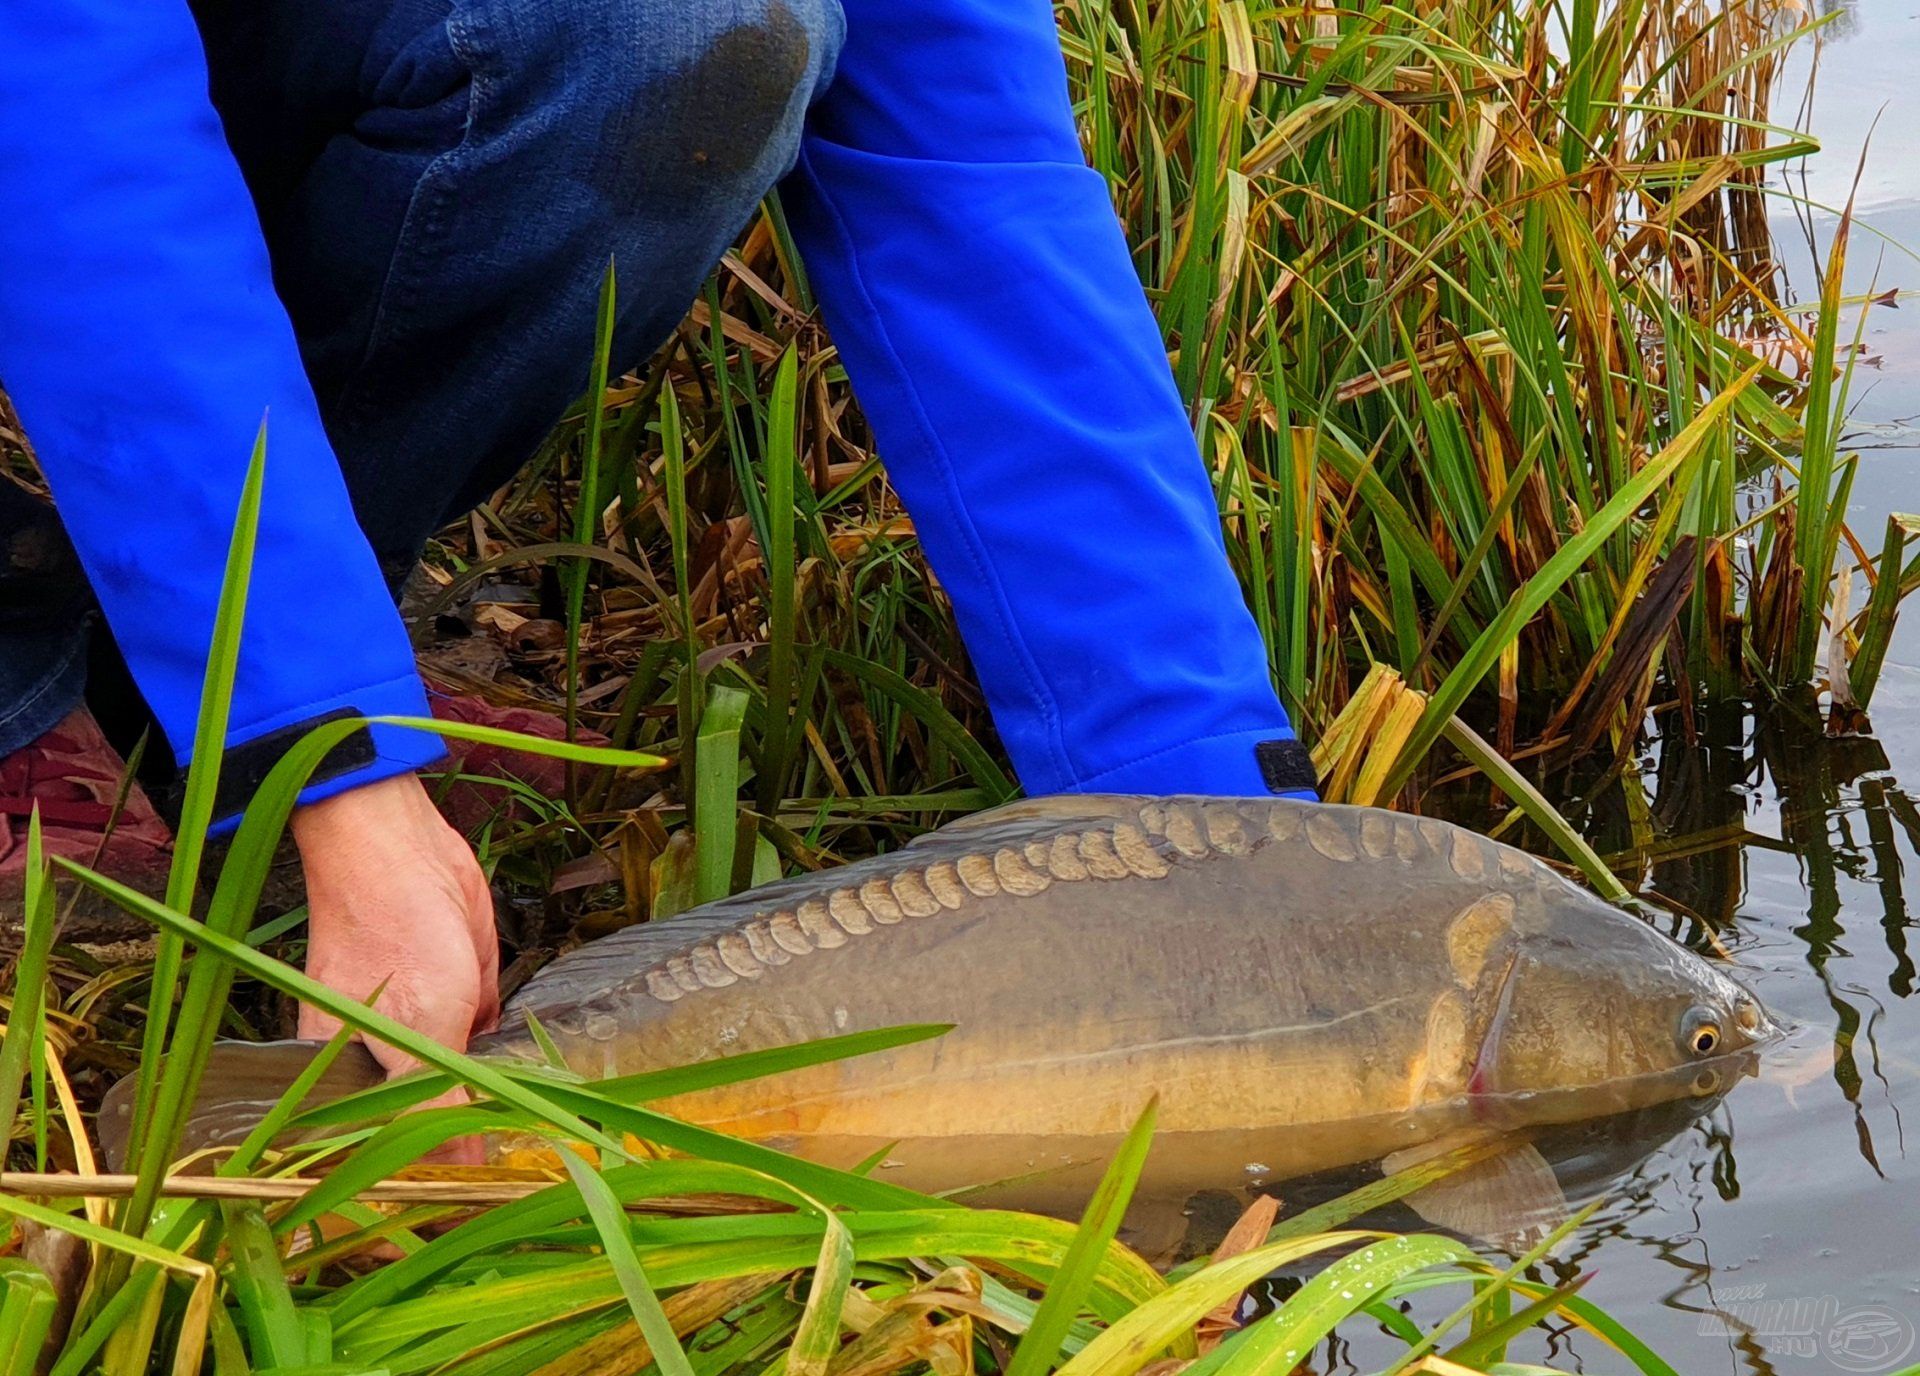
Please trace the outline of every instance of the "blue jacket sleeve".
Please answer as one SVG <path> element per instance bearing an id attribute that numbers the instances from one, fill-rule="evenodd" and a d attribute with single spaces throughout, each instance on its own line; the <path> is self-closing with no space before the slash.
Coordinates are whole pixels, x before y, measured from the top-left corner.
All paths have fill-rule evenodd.
<path id="1" fill-rule="evenodd" d="M 1269 678 L 1263 645 L 1226 556 L 1215 500 L 1103 179 L 1085 165 L 1072 120 L 1063 61 L 1047 0 L 844 0 L 848 32 L 834 84 L 813 111 L 800 162 L 783 195 L 826 318 L 888 466 L 952 603 L 1000 731 L 1026 789 L 1263 794 L 1272 780 L 1256 764 L 1255 744 L 1293 736 Z"/>
<path id="2" fill-rule="evenodd" d="M 355 518 L 271 276 L 255 212 L 207 96 L 205 59 L 185 0 L 0 0 L 10 54 L 0 74 L 0 376 L 32 439 L 67 527 L 130 666 L 181 762 L 189 756 L 227 547 L 246 465 L 263 415 L 268 418 L 268 456 L 258 545 L 232 710 L 230 746 L 255 740 L 336 710 L 426 715 L 424 696 L 403 627 Z M 315 785 L 309 799 L 431 762 L 442 752 L 432 735 L 375 729 L 373 762 Z"/>

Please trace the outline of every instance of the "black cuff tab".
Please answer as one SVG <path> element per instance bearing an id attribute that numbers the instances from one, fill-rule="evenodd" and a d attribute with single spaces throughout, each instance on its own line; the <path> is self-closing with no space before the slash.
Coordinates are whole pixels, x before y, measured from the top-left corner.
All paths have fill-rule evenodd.
<path id="1" fill-rule="evenodd" d="M 1317 778 L 1308 749 L 1296 739 L 1275 739 L 1256 743 L 1254 751 L 1261 776 L 1269 791 L 1276 794 L 1304 790 L 1317 792 Z"/>
<path id="2" fill-rule="evenodd" d="M 340 708 L 279 729 L 227 749 L 223 757 L 213 813 L 215 821 L 242 813 L 276 764 L 306 735 L 319 726 L 361 716 L 354 708 Z M 352 733 L 325 756 L 307 780 L 310 785 L 326 781 L 374 764 L 375 753 L 370 732 L 363 728 Z M 177 827 L 184 802 L 186 774 L 182 771 L 154 804 L 169 825 Z"/>

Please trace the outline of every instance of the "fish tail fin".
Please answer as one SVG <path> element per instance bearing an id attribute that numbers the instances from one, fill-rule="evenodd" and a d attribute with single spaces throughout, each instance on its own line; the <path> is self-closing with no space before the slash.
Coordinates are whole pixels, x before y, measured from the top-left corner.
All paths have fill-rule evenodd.
<path id="1" fill-rule="evenodd" d="M 264 1043 L 221 1041 L 213 1045 L 175 1155 L 182 1157 L 210 1148 L 237 1145 L 293 1086 L 327 1044 L 319 1041 L 288 1040 Z M 303 1100 L 311 1108 L 380 1083 L 386 1074 L 363 1045 L 356 1042 L 346 1045 Z M 96 1123 L 107 1169 L 117 1172 L 127 1169 L 137 1076 L 130 1075 L 117 1082 L 106 1094 Z"/>

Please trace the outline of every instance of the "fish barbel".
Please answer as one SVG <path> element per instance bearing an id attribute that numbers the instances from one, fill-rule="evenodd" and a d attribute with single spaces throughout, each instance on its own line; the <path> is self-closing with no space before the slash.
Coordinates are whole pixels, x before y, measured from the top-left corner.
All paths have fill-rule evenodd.
<path id="1" fill-rule="evenodd" d="M 1521 852 L 1445 822 L 1376 809 L 1279 800 L 1073 796 L 1021 802 L 944 827 L 888 855 L 762 887 L 678 916 L 625 929 L 560 957 L 529 981 L 473 1051 L 542 1059 L 527 1019 L 537 1020 L 572 1070 L 590 1078 L 621 1076 L 910 1022 L 953 1024 L 940 1038 L 678 1097 L 655 1106 L 673 1115 L 839 1166 L 891 1143 L 897 1183 L 930 1190 L 982 1183 L 1031 1165 L 1083 1159 L 1118 1137 L 1157 1094 L 1160 1154 L 1237 1170 L 1236 1158 L 1281 1179 L 1473 1135 L 1597 1117 L 1718 1092 L 1774 1027 L 1756 998 L 1714 966 Z M 194 1143 L 234 1139 L 272 1102 L 313 1048 L 270 1077 L 247 1059 L 282 1051 L 223 1043 L 203 1083 Z M 329 1094 L 379 1079 L 369 1056 L 336 1065 Z"/>

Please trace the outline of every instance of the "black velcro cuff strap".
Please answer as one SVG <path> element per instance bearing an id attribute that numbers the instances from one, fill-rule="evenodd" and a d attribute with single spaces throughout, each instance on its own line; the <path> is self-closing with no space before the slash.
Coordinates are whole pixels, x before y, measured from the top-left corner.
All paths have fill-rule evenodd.
<path id="1" fill-rule="evenodd" d="M 1262 779 L 1271 793 L 1278 794 L 1302 790 L 1318 792 L 1317 778 L 1308 749 L 1296 739 L 1275 739 L 1256 743 L 1254 751 Z"/>
<path id="2" fill-rule="evenodd" d="M 223 755 L 213 814 L 215 821 L 232 817 L 244 811 L 273 768 L 302 739 L 315 728 L 345 719 L 358 718 L 360 714 L 353 708 L 340 708 L 279 729 L 231 747 Z M 328 753 L 309 777 L 308 784 L 319 784 L 370 766 L 376 759 L 371 733 L 364 728 L 355 731 Z M 169 825 L 177 827 L 184 802 L 186 773 L 180 772 L 155 805 Z"/>

